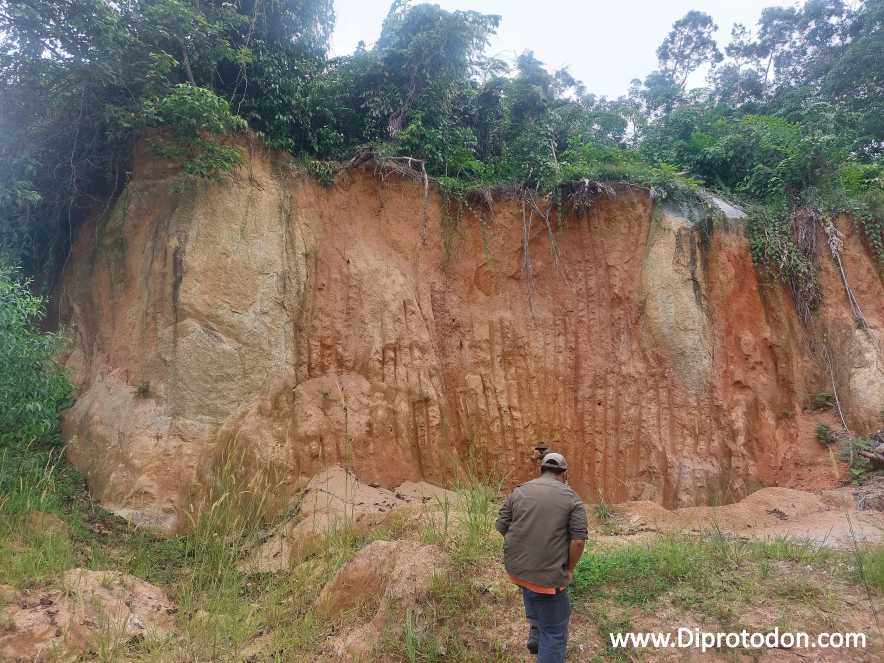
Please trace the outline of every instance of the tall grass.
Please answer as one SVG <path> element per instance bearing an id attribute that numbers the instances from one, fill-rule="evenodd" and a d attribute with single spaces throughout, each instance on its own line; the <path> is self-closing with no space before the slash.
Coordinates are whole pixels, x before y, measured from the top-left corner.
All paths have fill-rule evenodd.
<path id="1" fill-rule="evenodd" d="M 499 551 L 501 543 L 494 528 L 494 524 L 501 501 L 501 491 L 508 477 L 493 463 L 484 462 L 479 458 L 483 455 L 474 452 L 471 445 L 467 458 L 455 468 L 455 487 L 460 495 L 456 507 L 456 519 L 459 526 L 449 537 L 447 547 L 451 558 L 456 566 L 468 565 Z"/>
<path id="2" fill-rule="evenodd" d="M 62 514 L 64 504 L 77 479 L 76 473 L 64 465 L 59 448 L 31 448 L 19 449 L 7 447 L 0 452 L 0 582 L 22 587 L 52 584 L 60 578 L 64 571 L 74 565 L 76 557 L 74 544 L 66 525 L 60 519 L 57 526 L 48 526 L 43 518 L 47 514 Z"/>
<path id="3" fill-rule="evenodd" d="M 214 660 L 234 659 L 234 654 L 257 630 L 260 620 L 254 604 L 247 600 L 247 576 L 240 566 L 247 553 L 256 543 L 265 525 L 265 505 L 274 488 L 269 481 L 258 479 L 248 483 L 244 478 L 244 453 L 233 446 L 220 457 L 204 501 L 193 507 L 188 515 L 192 531 L 179 539 L 177 548 L 186 563 L 175 585 L 175 597 L 179 606 L 179 622 L 186 635 L 185 646 L 189 654 Z"/>
<path id="4" fill-rule="evenodd" d="M 590 550 L 578 563 L 574 574 L 573 593 L 576 599 L 595 597 L 609 598 L 620 604 L 633 605 L 648 604 L 666 592 L 673 591 L 688 602 L 692 594 L 699 598 L 728 593 L 735 598 L 741 593 L 751 595 L 772 572 L 771 562 L 782 561 L 820 568 L 830 564 L 835 553 L 826 548 L 809 543 L 779 539 L 768 542 L 749 542 L 733 538 L 714 530 L 699 536 L 683 534 L 664 534 L 648 543 L 635 543 L 604 550 Z"/>

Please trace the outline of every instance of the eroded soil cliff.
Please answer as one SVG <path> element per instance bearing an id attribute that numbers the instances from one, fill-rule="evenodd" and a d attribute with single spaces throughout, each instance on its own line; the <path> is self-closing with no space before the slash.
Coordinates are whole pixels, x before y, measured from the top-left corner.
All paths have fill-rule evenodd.
<path id="1" fill-rule="evenodd" d="M 554 248 L 547 227 L 535 217 L 528 234 L 530 278 L 526 269 L 523 210 L 517 201 L 500 200 L 487 213 L 451 218 L 434 191 L 425 203 L 422 185 L 361 170 L 344 172 L 326 189 L 271 153 L 253 148 L 247 164 L 232 180 L 176 191 L 174 173 L 144 150 L 138 155 L 133 179 L 109 216 L 81 230 L 58 292 L 59 317 L 75 329 L 76 348 L 68 360 L 82 391 L 63 426 L 71 460 L 87 474 L 94 496 L 120 514 L 170 532 L 187 526 L 186 512 L 201 499 L 222 449 L 239 449 L 237 468 L 249 476 L 272 477 L 279 507 L 323 467 L 343 463 L 365 481 L 391 487 L 412 479 L 444 484 L 457 466 L 471 461 L 514 483 L 533 473 L 529 447 L 542 438 L 569 458 L 572 485 L 588 500 L 650 499 L 671 507 L 731 501 L 760 486 L 827 487 L 839 481 L 837 459 L 813 439 L 817 422 L 835 423 L 835 413 L 810 409 L 815 394 L 832 391 L 832 374 L 849 423 L 858 431 L 879 427 L 884 395 L 880 331 L 884 322 L 884 283 L 849 219 L 838 220 L 845 237 L 844 267 L 872 330 L 856 329 L 837 268 L 822 258 L 823 309 L 810 327 L 800 325 L 786 290 L 755 272 L 742 221 L 717 218 L 710 233 L 702 210 L 654 203 L 646 190 L 618 187 L 614 196 L 601 195 L 587 214 L 553 220 Z"/>

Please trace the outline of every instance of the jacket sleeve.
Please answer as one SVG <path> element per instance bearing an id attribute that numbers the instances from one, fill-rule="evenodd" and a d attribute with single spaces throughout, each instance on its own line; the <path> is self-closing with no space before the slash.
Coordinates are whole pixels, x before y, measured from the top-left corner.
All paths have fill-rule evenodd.
<path id="1" fill-rule="evenodd" d="M 505 535 L 509 528 L 512 521 L 512 492 L 507 498 L 500 510 L 495 526 L 497 530 L 500 534 Z"/>
<path id="2" fill-rule="evenodd" d="M 575 495 L 575 499 L 570 513 L 568 529 L 570 540 L 586 540 L 588 537 L 588 531 L 587 516 L 585 508 L 580 498 Z"/>

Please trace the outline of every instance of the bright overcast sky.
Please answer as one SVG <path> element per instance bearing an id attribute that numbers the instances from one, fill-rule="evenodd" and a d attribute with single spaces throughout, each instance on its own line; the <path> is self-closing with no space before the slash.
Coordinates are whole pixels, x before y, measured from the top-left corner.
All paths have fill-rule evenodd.
<path id="1" fill-rule="evenodd" d="M 693 8 L 711 14 L 719 28 L 717 40 L 721 49 L 728 43 L 731 27 L 736 21 L 754 27 L 763 8 L 772 5 L 793 5 L 787 0 L 531 0 L 433 0 L 447 10 L 468 9 L 502 16 L 501 24 L 488 52 L 509 61 L 528 48 L 552 70 L 566 65 L 573 76 L 585 83 L 587 91 L 613 98 L 626 93 L 631 79 L 642 78 L 656 67 L 656 49 L 675 21 Z M 335 0 L 336 26 L 332 41 L 332 54 L 338 55 L 350 54 L 361 39 L 370 46 L 377 38 L 391 0 Z M 701 74 L 693 82 L 698 85 L 704 82 Z"/>

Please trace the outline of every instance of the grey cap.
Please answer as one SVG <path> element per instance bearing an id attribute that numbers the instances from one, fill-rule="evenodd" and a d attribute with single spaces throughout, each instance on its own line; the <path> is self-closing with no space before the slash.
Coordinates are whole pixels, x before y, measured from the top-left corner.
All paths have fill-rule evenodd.
<path id="1" fill-rule="evenodd" d="M 563 455 L 555 452 L 550 452 L 544 456 L 541 465 L 542 468 L 546 468 L 563 471 L 568 469 L 567 463 Z"/>

